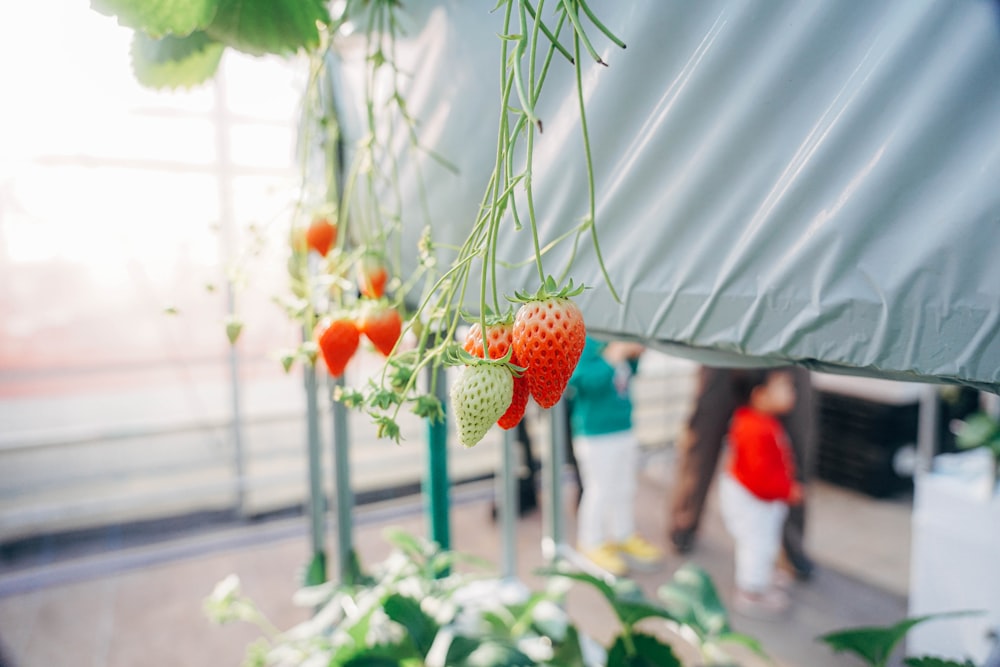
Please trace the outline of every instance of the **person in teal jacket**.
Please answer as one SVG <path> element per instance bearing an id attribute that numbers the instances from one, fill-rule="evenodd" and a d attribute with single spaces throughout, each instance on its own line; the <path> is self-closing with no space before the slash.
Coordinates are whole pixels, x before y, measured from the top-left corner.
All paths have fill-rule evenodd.
<path id="1" fill-rule="evenodd" d="M 632 425 L 632 404 L 629 394 L 630 380 L 637 370 L 643 347 L 639 344 L 620 342 L 602 342 L 588 336 L 584 350 L 570 381 L 572 403 L 571 422 L 575 452 L 583 482 L 583 492 L 578 512 L 577 540 L 580 551 L 596 565 L 616 576 L 626 574 L 630 568 L 645 569 L 661 563 L 662 552 L 636 532 L 634 519 L 638 448 Z"/>

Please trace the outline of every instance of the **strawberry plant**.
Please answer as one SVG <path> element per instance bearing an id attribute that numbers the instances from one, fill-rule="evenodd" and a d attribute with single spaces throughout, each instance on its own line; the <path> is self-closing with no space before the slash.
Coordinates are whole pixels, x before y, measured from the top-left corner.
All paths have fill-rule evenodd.
<path id="1" fill-rule="evenodd" d="M 384 534 L 394 548 L 391 556 L 367 571 L 357 570 L 350 584 L 326 584 L 304 588 L 294 597 L 298 604 L 318 609 L 312 619 L 281 633 L 240 589 L 239 580 L 233 575 L 218 584 L 203 606 L 207 615 L 217 623 L 244 622 L 255 624 L 264 635 L 248 647 L 246 665 L 322 664 L 332 667 L 368 665 L 423 667 L 441 666 L 470 667 L 508 665 L 567 667 L 635 666 L 680 667 L 680 660 L 662 635 L 672 627 L 678 643 L 691 636 L 687 619 L 676 616 L 670 608 L 646 596 L 634 582 L 626 579 L 608 580 L 572 569 L 564 563 L 539 572 L 545 583 L 535 591 L 520 582 L 495 578 L 488 564 L 394 529 Z M 569 583 L 595 588 L 611 608 L 617 632 L 606 647 L 587 635 L 564 606 Z"/>
<path id="2" fill-rule="evenodd" d="M 289 292 L 277 299 L 290 318 L 302 324 L 303 341 L 280 356 L 286 371 L 298 362 L 311 365 L 319 355 L 332 376 L 342 375 L 363 334 L 386 359 L 381 371 L 361 388 L 338 388 L 337 398 L 369 412 L 383 436 L 399 438 L 398 414 L 404 407 L 428 419 L 440 419 L 444 412 L 435 386 L 442 374 L 432 371 L 429 383 L 419 382 L 424 373 L 453 364 L 466 367 L 454 393 L 467 405 L 489 403 L 490 422 L 510 429 L 521 420 L 530 394 L 544 409 L 558 402 L 579 355 L 585 329 L 580 311 L 572 299 L 582 291 L 570 277 L 579 239 L 589 233 L 605 283 L 618 299 L 603 263 L 597 236 L 594 183 L 583 83 L 584 66 L 606 65 L 591 40 L 596 36 L 623 49 L 624 45 L 583 0 L 501 0 L 494 9 L 501 17 L 498 63 L 501 73 L 496 153 L 479 208 L 466 223 L 470 232 L 446 267 L 439 267 L 434 218 L 423 197 L 403 202 L 398 148 L 405 145 L 454 171 L 445 158 L 420 145 L 418 122 L 407 106 L 407 90 L 414 64 L 400 62 L 395 43 L 403 32 L 403 4 L 395 0 L 348 0 L 329 10 L 324 2 L 276 0 L 236 3 L 200 0 L 163 12 L 141 0 L 92 0 L 93 6 L 135 30 L 134 65 L 138 78 L 153 86 L 191 85 L 211 77 L 225 48 L 258 55 L 306 52 L 309 64 L 299 141 L 302 182 L 291 218 L 288 262 Z M 587 188 L 586 214 L 573 235 L 545 240 L 539 230 L 535 201 L 546 194 L 534 189 L 534 145 L 546 127 L 537 110 L 552 68 L 566 64 L 573 69 Z M 329 85 L 338 39 L 351 32 L 364 36 L 362 137 L 345 148 Z M 499 293 L 497 271 L 510 261 L 497 253 L 500 235 L 528 229 L 538 281 L 511 297 Z M 490 313 L 499 313 L 505 297 L 520 304 L 510 329 L 509 349 L 495 355 L 488 342 Z M 455 353 L 463 307 L 473 312 L 482 340 L 470 360 Z M 403 276 L 402 229 L 422 228 L 415 271 Z M 556 274 L 545 270 L 544 254 L 561 242 L 573 243 L 565 264 Z M 498 401 L 471 398 L 470 387 L 488 384 L 504 385 Z M 471 446 L 483 424 L 466 429 L 462 441 Z M 422 175 L 415 173 L 417 190 L 422 193 Z M 351 155 L 350 164 L 341 164 L 341 155 Z"/>

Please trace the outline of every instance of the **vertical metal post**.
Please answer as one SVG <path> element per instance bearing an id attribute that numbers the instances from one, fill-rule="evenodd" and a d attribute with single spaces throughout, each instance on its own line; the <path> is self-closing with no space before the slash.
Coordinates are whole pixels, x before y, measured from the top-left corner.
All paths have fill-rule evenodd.
<path id="1" fill-rule="evenodd" d="M 312 551 L 312 558 L 306 576 L 306 584 L 314 585 L 326 581 L 325 526 L 325 514 L 326 508 L 325 495 L 322 482 L 322 457 L 318 405 L 317 371 L 315 365 L 304 365 L 304 370 L 307 410 L 308 458 L 308 475 L 309 489 L 308 510 Z"/>
<path id="2" fill-rule="evenodd" d="M 930 473 L 933 463 L 933 459 L 938 449 L 939 398 L 936 385 L 926 384 L 920 390 L 919 405 L 917 441 L 917 473 Z"/>
<path id="3" fill-rule="evenodd" d="M 333 430 L 334 489 L 337 526 L 337 546 L 339 581 L 343 583 L 353 583 L 353 562 L 354 558 L 352 533 L 353 529 L 352 515 L 354 504 L 354 498 L 350 478 L 348 416 L 346 407 L 342 402 L 334 400 L 332 393 L 330 398 Z M 333 386 L 341 389 L 344 385 L 344 379 L 342 375 L 333 381 Z"/>
<path id="4" fill-rule="evenodd" d="M 501 474 L 497 480 L 497 495 L 499 499 L 498 508 L 501 525 L 502 557 L 502 566 L 501 571 L 504 578 L 516 578 L 517 570 L 516 521 L 519 511 L 518 484 L 518 476 L 515 462 L 514 439 L 514 429 L 502 431 L 501 454 Z"/>
<path id="5" fill-rule="evenodd" d="M 235 233 L 235 218 L 233 210 L 233 180 L 229 134 L 230 123 L 227 102 L 224 75 L 220 70 L 214 80 L 214 127 L 217 153 L 216 176 L 218 191 L 220 218 L 220 240 L 224 264 L 232 259 Z M 228 355 L 232 417 L 231 433 L 233 446 L 233 464 L 235 479 L 235 508 L 238 515 L 243 516 L 245 512 L 246 478 L 243 446 L 240 383 L 240 358 L 237 344 L 230 344 Z M 235 314 L 235 293 L 231 280 L 225 280 L 226 311 L 229 317 Z"/>
<path id="6" fill-rule="evenodd" d="M 568 438 L 566 413 L 567 407 L 565 400 L 560 400 L 549 412 L 551 430 L 550 451 L 543 475 L 543 482 L 545 489 L 545 500 L 543 518 L 543 532 L 542 551 L 545 558 L 550 561 L 554 560 L 565 542 L 565 523 L 562 488 L 562 473 L 565 462 L 565 454 Z"/>
<path id="7" fill-rule="evenodd" d="M 449 489 L 450 483 L 447 462 L 447 417 L 439 422 L 428 420 L 428 460 L 427 471 L 424 481 L 424 495 L 426 499 L 430 532 L 430 539 L 436 542 L 444 549 L 451 549 L 449 517 Z M 448 398 L 446 383 L 446 374 L 443 368 L 432 369 L 428 370 L 437 397 L 446 407 Z"/>

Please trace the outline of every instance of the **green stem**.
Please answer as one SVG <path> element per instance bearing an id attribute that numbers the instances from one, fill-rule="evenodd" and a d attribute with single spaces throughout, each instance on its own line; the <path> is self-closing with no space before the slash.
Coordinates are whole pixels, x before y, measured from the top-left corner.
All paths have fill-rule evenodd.
<path id="1" fill-rule="evenodd" d="M 615 289 L 604 263 L 596 230 L 596 210 L 594 176 L 593 163 L 586 116 L 585 99 L 583 88 L 581 67 L 577 57 L 576 74 L 576 84 L 580 118 L 586 162 L 588 187 L 589 221 L 594 249 L 604 279 L 617 303 L 621 303 L 621 299 Z M 574 51 L 579 57 L 580 40 L 579 35 L 574 35 Z"/>
<path id="2" fill-rule="evenodd" d="M 519 1 L 520 34 L 515 51 L 515 57 L 511 65 L 513 72 L 515 87 L 522 107 L 522 111 L 528 118 L 531 123 L 541 128 L 541 123 L 534 113 L 530 97 L 526 94 L 521 67 L 521 62 L 528 44 L 526 11 L 523 5 Z"/>
<path id="3" fill-rule="evenodd" d="M 550 41 L 553 47 L 557 49 L 572 65 L 576 61 L 566 48 L 558 41 L 558 37 L 552 33 L 538 17 L 537 13 L 528 0 L 522 0 L 530 16 L 539 23 L 542 31 Z"/>
<path id="4" fill-rule="evenodd" d="M 598 64 L 607 65 L 599 56 L 587 37 L 576 12 L 575 5 L 576 0 L 561 0 L 563 6 L 570 21 L 573 25 L 575 32 L 582 40 L 586 49 L 590 55 Z M 577 65 L 579 64 L 579 49 L 575 46 L 574 54 Z"/>
<path id="5" fill-rule="evenodd" d="M 626 44 L 614 34 L 600 21 L 587 4 L 585 0 L 576 0 L 579 5 L 590 20 L 605 36 L 622 49 L 626 49 Z"/>

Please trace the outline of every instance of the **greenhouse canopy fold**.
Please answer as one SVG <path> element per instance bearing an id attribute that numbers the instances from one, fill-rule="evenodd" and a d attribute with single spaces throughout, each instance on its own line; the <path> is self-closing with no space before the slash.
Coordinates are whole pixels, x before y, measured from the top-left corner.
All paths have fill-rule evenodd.
<path id="1" fill-rule="evenodd" d="M 628 48 L 594 39 L 607 67 L 591 63 L 582 78 L 596 175 L 597 236 L 620 304 L 604 282 L 589 236 L 582 237 L 569 276 L 592 287 L 577 299 L 592 333 L 636 339 L 710 365 L 794 363 L 825 371 L 905 380 L 962 382 L 996 392 L 1000 384 L 1000 5 L 976 1 L 897 0 L 885 3 L 791 2 L 597 0 L 590 4 Z M 412 68 L 406 76 L 408 110 L 420 119 L 420 142 L 458 167 L 452 174 L 425 152 L 398 143 L 404 211 L 417 210 L 423 188 L 436 236 L 443 243 L 462 243 L 476 217 L 495 156 L 500 81 L 499 40 L 501 17 L 482 3 L 454 1 L 416 5 L 397 57 Z M 588 196 L 573 68 L 557 56 L 535 111 L 545 125 L 534 146 L 534 197 L 542 246 L 572 232 L 586 215 Z M 345 40 L 339 52 L 336 95 L 348 141 L 362 136 L 363 37 Z M 538 287 L 530 231 L 507 224 L 499 236 L 499 257 L 513 265 L 497 273 L 504 294 Z M 559 244 L 543 258 L 549 273 L 560 274 L 570 257 L 572 242 Z M 415 246 L 423 224 L 418 216 L 406 228 L 407 247 Z"/>

